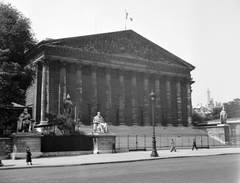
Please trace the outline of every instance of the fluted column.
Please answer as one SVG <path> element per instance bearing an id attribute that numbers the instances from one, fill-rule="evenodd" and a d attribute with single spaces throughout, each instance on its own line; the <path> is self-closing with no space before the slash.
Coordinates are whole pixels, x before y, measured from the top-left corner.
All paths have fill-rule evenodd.
<path id="1" fill-rule="evenodd" d="M 178 78 L 176 80 L 176 88 L 177 104 L 177 120 L 179 126 L 179 124 L 182 125 L 182 101 L 181 86 L 181 80 L 182 79 Z"/>
<path id="2" fill-rule="evenodd" d="M 125 93 L 124 78 L 124 70 L 120 69 L 119 72 L 119 124 L 121 125 L 125 125 L 125 121 L 124 123 L 125 119 Z"/>
<path id="3" fill-rule="evenodd" d="M 132 88 L 131 92 L 132 96 L 132 125 L 138 125 L 137 118 L 137 85 L 136 72 L 132 71 L 132 77 L 131 82 Z"/>
<path id="4" fill-rule="evenodd" d="M 192 123 L 192 111 L 191 96 L 191 86 L 190 79 L 186 81 L 188 82 L 186 84 L 187 90 L 187 113 L 188 121 L 188 125 L 191 125 Z"/>
<path id="5" fill-rule="evenodd" d="M 41 91 L 42 75 L 42 66 L 40 62 L 37 62 L 35 66 L 35 72 L 36 74 L 35 79 L 36 77 L 35 81 L 34 94 L 33 111 L 33 118 L 36 122 L 40 122 L 41 114 Z"/>
<path id="6" fill-rule="evenodd" d="M 160 74 L 155 74 L 155 93 L 156 97 L 155 108 L 156 113 L 155 111 L 155 125 L 160 125 L 161 123 L 161 114 L 162 114 L 161 110 L 160 95 Z"/>
<path id="7" fill-rule="evenodd" d="M 49 112 L 49 67 L 47 61 L 45 61 L 43 62 L 42 71 L 42 77 L 41 94 L 41 117 L 40 121 L 46 121 L 46 113 Z"/>
<path id="8" fill-rule="evenodd" d="M 82 63 L 78 63 L 76 66 L 77 70 L 76 71 L 76 96 L 75 100 L 76 108 L 76 114 L 75 114 L 78 119 L 80 119 L 81 122 L 82 120 Z"/>
<path id="9" fill-rule="evenodd" d="M 172 124 L 172 117 L 171 102 L 171 79 L 168 75 L 166 78 L 166 89 L 167 105 L 167 124 Z"/>
<path id="10" fill-rule="evenodd" d="M 149 78 L 149 73 L 144 73 L 144 125 L 148 125 L 146 126 L 150 125 L 149 109 L 149 93 L 150 95 L 149 88 L 149 83 L 148 76 Z"/>
<path id="11" fill-rule="evenodd" d="M 106 104 L 105 108 L 106 106 L 105 113 L 105 121 L 109 123 L 110 124 L 112 124 L 110 112 L 112 104 L 111 99 L 111 68 L 107 68 L 105 69 L 106 73 L 105 77 L 106 83 L 106 87 L 105 91 L 106 99 Z"/>
<path id="12" fill-rule="evenodd" d="M 92 66 L 92 70 L 91 77 L 92 81 L 91 85 L 92 83 L 91 94 L 91 121 L 96 114 L 97 113 L 96 109 L 97 111 L 97 66 L 93 65 L 95 66 Z"/>
<path id="13" fill-rule="evenodd" d="M 59 79 L 59 95 L 58 102 L 59 100 L 58 105 L 58 114 L 63 114 L 64 110 L 63 106 L 63 102 L 66 98 L 66 63 L 64 62 L 60 62 L 60 66 Z"/>

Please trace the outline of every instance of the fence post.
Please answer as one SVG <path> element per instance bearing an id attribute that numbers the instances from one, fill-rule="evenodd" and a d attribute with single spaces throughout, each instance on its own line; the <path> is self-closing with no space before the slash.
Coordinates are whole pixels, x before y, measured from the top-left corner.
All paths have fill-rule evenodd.
<path id="1" fill-rule="evenodd" d="M 136 134 L 136 151 L 138 148 L 138 139 Z"/>
<path id="2" fill-rule="evenodd" d="M 160 137 L 159 141 L 160 145 L 160 150 L 161 148 L 161 135 L 158 137 Z"/>
<path id="3" fill-rule="evenodd" d="M 183 147 L 183 135 L 181 135 L 182 149 Z"/>
<path id="4" fill-rule="evenodd" d="M 209 139 L 209 135 L 207 135 L 207 144 L 210 149 Z"/>
<path id="5" fill-rule="evenodd" d="M 146 135 L 144 135 L 144 149 L 146 149 Z"/>
<path id="6" fill-rule="evenodd" d="M 201 148 L 202 146 L 202 134 L 201 136 Z"/>
<path id="7" fill-rule="evenodd" d="M 169 139 L 167 134 L 167 149 L 169 146 Z"/>
<path id="8" fill-rule="evenodd" d="M 175 147 L 177 147 L 177 141 L 176 138 L 177 140 L 176 135 L 174 135 Z"/>
<path id="9" fill-rule="evenodd" d="M 119 145 L 119 151 L 121 147 L 120 146 L 120 135 L 118 139 L 118 145 L 119 143 L 118 147 Z"/>
<path id="10" fill-rule="evenodd" d="M 220 145 L 221 141 L 220 143 L 221 139 L 221 135 L 220 137 L 221 134 L 219 134 L 219 148 L 221 144 Z M 224 138 L 225 143 L 226 143 L 226 139 Z"/>
<path id="11" fill-rule="evenodd" d="M 213 147 L 215 147 L 215 134 L 212 136 L 214 137 L 213 140 Z"/>
<path id="12" fill-rule="evenodd" d="M 129 149 L 129 134 L 127 137 L 128 147 L 128 151 Z"/>

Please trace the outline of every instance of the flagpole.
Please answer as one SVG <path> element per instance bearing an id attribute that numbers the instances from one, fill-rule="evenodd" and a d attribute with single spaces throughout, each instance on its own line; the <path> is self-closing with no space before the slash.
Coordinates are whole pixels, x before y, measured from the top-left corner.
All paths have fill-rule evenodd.
<path id="1" fill-rule="evenodd" d="M 126 17 L 127 13 L 125 8 L 125 31 L 126 29 L 126 20 L 127 18 Z"/>

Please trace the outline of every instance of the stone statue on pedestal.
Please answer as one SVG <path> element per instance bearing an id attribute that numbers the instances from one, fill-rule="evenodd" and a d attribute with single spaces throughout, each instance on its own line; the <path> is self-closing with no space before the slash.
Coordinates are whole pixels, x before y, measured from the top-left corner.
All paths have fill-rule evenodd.
<path id="1" fill-rule="evenodd" d="M 222 111 L 220 113 L 220 123 L 222 124 L 226 124 L 227 120 L 227 114 L 223 105 Z"/>
<path id="2" fill-rule="evenodd" d="M 102 117 L 100 112 L 97 112 L 97 114 L 93 119 L 93 132 L 100 133 L 107 133 L 108 131 L 107 124 L 104 120 L 103 117 Z"/>
<path id="3" fill-rule="evenodd" d="M 70 117 L 72 116 L 73 110 L 73 104 L 71 100 L 70 101 L 70 96 L 68 93 L 67 97 L 66 101 L 65 99 L 63 104 L 64 106 L 64 114 L 65 114 Z"/>
<path id="4" fill-rule="evenodd" d="M 32 120 L 27 108 L 24 108 L 24 109 L 23 113 L 20 114 L 19 119 L 17 123 L 17 132 L 31 132 L 33 127 L 33 120 Z"/>

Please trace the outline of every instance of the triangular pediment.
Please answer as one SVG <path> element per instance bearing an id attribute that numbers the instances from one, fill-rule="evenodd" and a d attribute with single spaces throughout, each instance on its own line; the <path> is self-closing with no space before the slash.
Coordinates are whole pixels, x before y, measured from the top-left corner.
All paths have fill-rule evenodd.
<path id="1" fill-rule="evenodd" d="M 157 45 L 133 31 L 131 30 L 127 30 L 123 31 L 109 33 L 99 34 L 69 38 L 53 40 L 46 41 L 45 43 L 48 44 L 57 46 L 57 45 L 70 48 L 76 48 L 80 50 L 91 52 L 106 54 L 118 55 L 126 57 L 131 58 L 142 60 L 159 62 L 171 65 L 174 65 L 183 67 L 187 67 L 192 70 L 195 67 L 190 64 Z"/>

